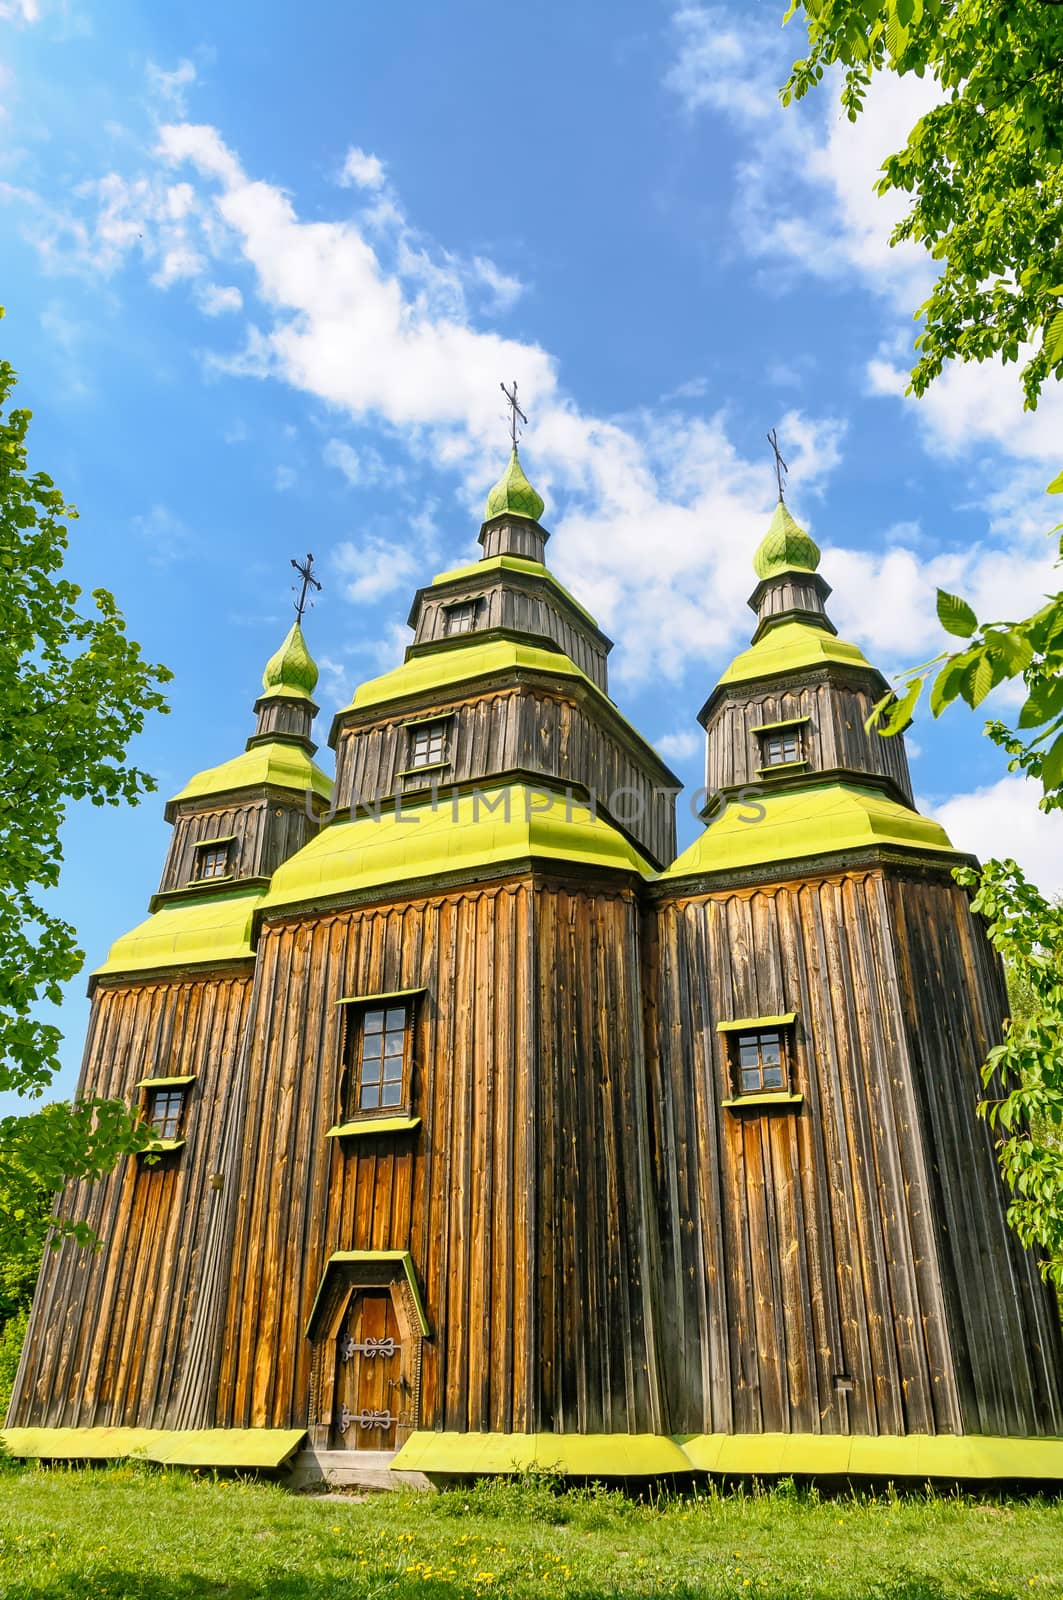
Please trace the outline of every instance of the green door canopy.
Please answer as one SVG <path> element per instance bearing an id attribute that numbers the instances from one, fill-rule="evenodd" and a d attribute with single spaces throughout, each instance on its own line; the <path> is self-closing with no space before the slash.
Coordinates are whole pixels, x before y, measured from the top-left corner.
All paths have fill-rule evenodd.
<path id="1" fill-rule="evenodd" d="M 262 896 L 261 887 L 251 891 L 231 890 L 227 895 L 166 904 L 112 945 L 106 962 L 94 972 L 93 977 L 120 974 L 134 974 L 177 966 L 223 963 L 252 957 L 252 915 Z"/>
<path id="2" fill-rule="evenodd" d="M 473 872 L 532 857 L 651 876 L 650 865 L 616 828 L 578 801 L 522 784 L 509 784 L 413 805 L 403 803 L 398 816 L 394 801 L 381 805 L 380 813 L 329 826 L 277 870 L 259 909 L 266 914 L 291 906 L 393 885 L 405 885 L 436 876 Z"/>
<path id="3" fill-rule="evenodd" d="M 184 788 L 169 801 L 167 809 L 185 801 L 250 788 L 270 787 L 289 790 L 302 795 L 308 790 L 326 802 L 332 793 L 332 781 L 301 746 L 281 741 L 272 741 L 256 745 L 233 759 L 214 768 L 207 769 L 191 778 Z"/>
<path id="4" fill-rule="evenodd" d="M 821 628 L 801 622 L 789 621 L 771 628 L 754 644 L 737 656 L 726 669 L 718 681 L 718 686 L 749 681 L 788 673 L 829 663 L 835 663 L 875 670 L 857 646 L 840 639 Z"/>
<path id="5" fill-rule="evenodd" d="M 661 876 L 665 880 L 861 849 L 871 846 L 892 846 L 955 853 L 943 827 L 876 790 L 843 783 L 827 783 L 768 794 L 758 794 L 755 799 L 730 801 L 724 810 Z M 742 820 L 753 817 L 758 806 L 766 813 L 761 820 Z"/>
<path id="6" fill-rule="evenodd" d="M 244 1468 L 263 1470 L 279 1468 L 298 1448 L 306 1436 L 304 1429 L 226 1429 L 170 1430 L 136 1427 L 38 1428 L 7 1428 L 0 1433 L 3 1445 L 13 1457 L 49 1460 L 90 1461 L 135 1457 L 165 1465 L 187 1467 Z"/>

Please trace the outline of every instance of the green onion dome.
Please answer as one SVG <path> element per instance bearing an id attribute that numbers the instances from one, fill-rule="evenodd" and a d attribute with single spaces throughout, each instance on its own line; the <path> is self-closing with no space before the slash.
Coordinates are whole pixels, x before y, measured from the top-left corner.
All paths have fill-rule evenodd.
<path id="1" fill-rule="evenodd" d="M 820 559 L 820 550 L 806 531 L 794 519 L 780 498 L 767 533 L 755 552 L 753 564 L 758 578 L 763 580 L 792 568 L 813 572 L 817 569 Z"/>
<path id="2" fill-rule="evenodd" d="M 545 502 L 528 480 L 519 462 L 517 450 L 515 447 L 506 471 L 489 493 L 486 504 L 484 520 L 488 521 L 501 515 L 517 516 L 536 522 L 540 521 L 544 508 Z"/>
<path id="3" fill-rule="evenodd" d="M 264 697 L 283 696 L 310 699 L 318 680 L 318 670 L 308 650 L 300 624 L 297 619 L 276 653 L 268 661 L 263 674 Z"/>

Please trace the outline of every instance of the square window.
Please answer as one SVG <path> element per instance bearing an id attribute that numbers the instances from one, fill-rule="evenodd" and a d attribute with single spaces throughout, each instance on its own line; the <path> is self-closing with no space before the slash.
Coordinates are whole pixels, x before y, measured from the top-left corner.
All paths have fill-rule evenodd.
<path id="1" fill-rule="evenodd" d="M 193 880 L 200 881 L 229 876 L 232 840 L 219 843 L 207 843 L 195 846 L 193 860 Z"/>
<path id="2" fill-rule="evenodd" d="M 410 730 L 409 768 L 417 768 L 441 765 L 447 760 L 448 732 L 448 724 L 445 720 L 418 726 Z"/>
<path id="3" fill-rule="evenodd" d="M 444 611 L 444 630 L 447 637 L 472 632 L 476 625 L 478 605 L 477 601 L 466 601 L 447 606 Z"/>
<path id="4" fill-rule="evenodd" d="M 795 728 L 762 736 L 762 764 L 767 767 L 794 763 L 803 760 L 803 742 L 800 730 Z"/>
<path id="5" fill-rule="evenodd" d="M 412 1038 L 412 1008 L 407 1005 L 376 1005 L 370 1002 L 366 1004 L 351 1003 L 348 1007 L 346 1025 L 347 1096 L 348 1115 L 355 1116 L 403 1107 L 408 1097 Z"/>
<path id="6" fill-rule="evenodd" d="M 736 1091 L 739 1096 L 788 1090 L 791 1058 L 791 1028 L 774 1027 L 729 1033 L 729 1048 Z"/>
<path id="7" fill-rule="evenodd" d="M 168 1087 L 149 1091 L 147 1107 L 147 1119 L 154 1138 L 161 1140 L 172 1140 L 178 1137 L 183 1118 L 186 1094 L 183 1088 Z"/>

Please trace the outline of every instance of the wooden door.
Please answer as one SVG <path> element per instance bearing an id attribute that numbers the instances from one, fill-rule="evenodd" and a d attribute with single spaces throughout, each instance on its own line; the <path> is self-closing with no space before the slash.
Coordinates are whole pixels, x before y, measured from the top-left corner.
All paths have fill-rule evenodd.
<path id="1" fill-rule="evenodd" d="M 337 1369 L 333 1413 L 333 1448 L 394 1451 L 397 1447 L 397 1432 L 401 1422 L 400 1409 L 405 1391 L 402 1375 L 403 1356 L 399 1324 L 390 1291 L 386 1288 L 355 1289 L 337 1339 L 336 1352 Z"/>

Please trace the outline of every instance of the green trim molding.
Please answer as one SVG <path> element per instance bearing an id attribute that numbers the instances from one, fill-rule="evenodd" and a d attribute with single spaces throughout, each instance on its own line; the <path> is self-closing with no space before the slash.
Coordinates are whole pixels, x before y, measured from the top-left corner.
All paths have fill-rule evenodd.
<path id="1" fill-rule="evenodd" d="M 392 1470 L 461 1475 L 522 1472 L 532 1468 L 590 1477 L 649 1477 L 694 1471 L 728 1475 L 804 1475 L 925 1479 L 1063 1481 L 1063 1439 L 961 1435 L 864 1436 L 791 1434 L 717 1434 L 662 1436 L 647 1434 L 527 1434 L 414 1432 L 391 1461 Z"/>
<path id="2" fill-rule="evenodd" d="M 795 1109 L 803 1104 L 803 1094 L 783 1091 L 766 1091 L 761 1093 L 753 1093 L 726 1099 L 721 1102 L 723 1107 L 733 1112 L 764 1110 L 773 1108 L 780 1109 Z"/>
<path id="3" fill-rule="evenodd" d="M 769 629 L 757 642 L 735 657 L 720 677 L 717 687 L 769 677 L 781 676 L 830 663 L 860 667 L 870 672 L 876 671 L 858 647 L 839 638 L 819 627 L 795 621 L 781 623 Z"/>
<path id="4" fill-rule="evenodd" d="M 331 1138 L 361 1137 L 415 1131 L 421 1124 L 421 1118 L 417 1116 L 399 1116 L 395 1117 L 371 1117 L 356 1119 L 334 1126 L 327 1130 L 325 1137 Z"/>
<path id="5" fill-rule="evenodd" d="M 370 993 L 347 996 L 342 997 L 335 1002 L 336 1005 L 369 1005 L 397 1000 L 409 999 L 424 994 L 426 990 L 425 985 L 416 987 L 380 993 Z"/>
<path id="6" fill-rule="evenodd" d="M 308 791 L 327 802 L 332 794 L 332 781 L 301 746 L 277 738 L 258 743 L 230 761 L 196 774 L 168 803 L 168 810 L 182 802 L 245 789 L 273 788 L 304 794 Z"/>
<path id="7" fill-rule="evenodd" d="M 133 1086 L 138 1089 L 151 1089 L 173 1087 L 184 1087 L 196 1081 L 195 1074 L 163 1077 L 147 1077 L 137 1081 Z"/>
<path id="8" fill-rule="evenodd" d="M 153 1140 L 147 1145 L 135 1153 L 139 1156 L 154 1154 L 166 1154 L 175 1152 L 183 1148 L 187 1142 L 184 1138 L 176 1138 L 172 1139 L 159 1139 Z"/>
<path id="9" fill-rule="evenodd" d="M 17 1427 L 0 1430 L 0 1440 L 10 1455 L 19 1458 L 78 1461 L 110 1460 L 133 1457 L 170 1466 L 193 1467 L 276 1469 L 282 1466 L 306 1438 L 305 1429 L 226 1429 L 170 1430 L 135 1427 L 51 1428 Z"/>
<path id="10" fill-rule="evenodd" d="M 423 1336 L 430 1339 L 431 1333 L 421 1296 L 411 1253 L 403 1250 L 352 1250 L 335 1252 L 327 1260 L 311 1309 L 306 1328 L 306 1337 L 311 1338 L 318 1309 L 323 1296 L 327 1281 L 332 1272 L 344 1265 L 393 1263 L 402 1268 L 408 1284 Z"/>
<path id="11" fill-rule="evenodd" d="M 772 1016 L 754 1017 L 720 1021 L 716 1025 L 716 1031 L 721 1033 L 757 1030 L 790 1025 L 796 1021 L 797 1012 L 791 1011 L 786 1013 Z"/>
<path id="12" fill-rule="evenodd" d="M 844 782 L 810 782 L 802 787 L 762 793 L 752 800 L 733 799 L 661 876 L 661 881 L 769 864 L 800 861 L 819 855 L 834 855 L 873 846 L 891 846 L 956 855 L 942 825 L 885 796 L 880 790 Z M 763 810 L 763 818 L 749 817 L 754 806 Z"/>
<path id="13" fill-rule="evenodd" d="M 756 735 L 772 732 L 787 728 L 805 725 L 811 721 L 810 716 L 806 715 L 754 726 L 750 731 Z"/>

